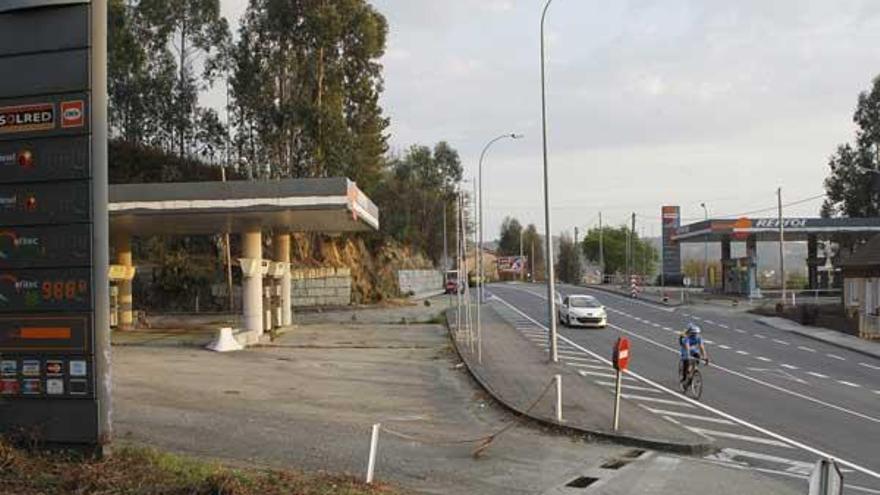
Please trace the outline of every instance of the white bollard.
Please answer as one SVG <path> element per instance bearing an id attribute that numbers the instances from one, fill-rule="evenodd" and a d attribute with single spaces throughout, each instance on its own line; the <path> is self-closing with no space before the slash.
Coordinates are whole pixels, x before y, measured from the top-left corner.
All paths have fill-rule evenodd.
<path id="1" fill-rule="evenodd" d="M 366 483 L 371 484 L 374 477 L 374 472 L 377 450 L 380 425 L 381 424 L 377 423 L 372 426 L 372 430 L 370 448 L 367 471 L 366 478 Z"/>
<path id="2" fill-rule="evenodd" d="M 561 375 L 557 374 L 555 377 L 556 399 L 555 409 L 556 417 L 557 422 L 561 423 L 563 421 L 562 412 L 562 396 Z"/>

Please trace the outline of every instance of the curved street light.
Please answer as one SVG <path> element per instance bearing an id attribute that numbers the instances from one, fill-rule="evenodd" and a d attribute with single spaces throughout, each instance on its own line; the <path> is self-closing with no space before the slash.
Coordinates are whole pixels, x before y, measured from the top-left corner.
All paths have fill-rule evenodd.
<path id="1" fill-rule="evenodd" d="M 553 258 L 553 247 L 551 231 L 551 214 L 549 206 L 549 184 L 546 107 L 545 56 L 545 42 L 544 27 L 547 12 L 553 0 L 547 0 L 542 13 L 540 28 L 541 62 L 541 90 L 542 112 L 543 156 L 545 224 L 546 249 L 545 264 L 545 271 L 547 275 L 547 294 L 550 335 L 550 357 L 552 362 L 558 362 L 557 332 L 557 323 L 555 303 L 555 278 Z"/>
<path id="2" fill-rule="evenodd" d="M 483 254 L 483 209 L 482 205 L 483 193 L 482 185 L 483 185 L 482 167 L 485 156 L 492 145 L 500 140 L 508 138 L 513 139 L 519 139 L 523 137 L 521 134 L 510 133 L 503 134 L 491 140 L 484 146 L 479 159 L 478 172 L 479 191 L 478 198 L 478 214 L 479 250 L 476 257 L 478 265 L 476 270 L 477 276 L 477 295 L 478 299 L 477 310 L 477 346 L 478 362 L 481 362 L 481 306 L 484 302 L 484 277 Z"/>

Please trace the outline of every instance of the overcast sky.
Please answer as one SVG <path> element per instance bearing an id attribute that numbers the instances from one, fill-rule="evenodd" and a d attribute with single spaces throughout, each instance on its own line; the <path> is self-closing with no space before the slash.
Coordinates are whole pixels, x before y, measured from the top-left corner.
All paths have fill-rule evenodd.
<path id="1" fill-rule="evenodd" d="M 620 224 L 635 210 L 647 234 L 659 234 L 660 205 L 679 204 L 686 219 L 704 216 L 699 204 L 705 200 L 712 216 L 729 215 L 774 206 L 776 188 L 782 186 L 785 202 L 821 195 L 828 157 L 839 143 L 853 139 L 852 115 L 858 95 L 880 71 L 880 2 L 873 0 L 615 0 L 555 0 L 548 16 L 548 99 L 550 184 L 554 232 L 593 225 L 602 209 L 606 222 Z M 486 238 L 494 237 L 506 214 L 543 226 L 543 206 L 540 107 L 539 22 L 543 0 L 373 0 L 373 4 L 389 19 L 390 37 L 384 61 L 386 88 L 382 103 L 389 118 L 392 149 L 447 140 L 460 151 L 468 177 L 474 174 L 481 149 L 492 137 L 509 132 L 524 133 L 525 140 L 497 142 L 484 163 Z M 247 0 L 222 0 L 225 13 L 236 24 Z M 817 215 L 821 199 L 789 208 L 790 215 Z"/>

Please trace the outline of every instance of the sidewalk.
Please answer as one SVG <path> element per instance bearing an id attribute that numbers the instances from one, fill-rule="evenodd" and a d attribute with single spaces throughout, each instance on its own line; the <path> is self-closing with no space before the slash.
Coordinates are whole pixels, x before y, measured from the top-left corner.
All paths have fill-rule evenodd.
<path id="1" fill-rule="evenodd" d="M 471 353 L 467 343 L 453 338 L 460 355 L 478 382 L 496 399 L 507 407 L 541 422 L 553 424 L 597 439 L 614 441 L 621 444 L 688 454 L 702 454 L 713 450 L 709 440 L 648 412 L 625 399 L 621 400 L 620 430 L 612 432 L 613 392 L 595 385 L 578 374 L 575 368 L 561 364 L 549 365 L 546 356 L 497 314 L 490 305 L 484 305 L 482 331 L 483 337 L 482 364 L 478 363 L 477 355 Z M 562 374 L 563 424 L 555 421 L 555 387 L 549 390 L 530 412 L 525 412 L 543 393 L 555 374 Z M 455 311 L 451 310 L 447 312 L 451 329 L 455 323 Z M 615 373 L 610 367 L 608 374 Z"/>
<path id="2" fill-rule="evenodd" d="M 880 342 L 875 342 L 866 340 L 837 331 L 819 327 L 813 327 L 805 326 L 784 318 L 774 317 L 759 317 L 757 322 L 770 327 L 787 331 L 843 348 L 868 356 L 880 359 Z"/>

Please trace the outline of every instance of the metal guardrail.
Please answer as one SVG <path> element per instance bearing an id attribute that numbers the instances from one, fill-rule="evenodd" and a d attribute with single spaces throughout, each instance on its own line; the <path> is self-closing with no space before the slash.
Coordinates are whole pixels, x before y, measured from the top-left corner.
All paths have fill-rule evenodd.
<path id="1" fill-rule="evenodd" d="M 872 314 L 860 313 L 859 324 L 859 333 L 861 338 L 868 339 L 880 339 L 880 315 Z"/>

